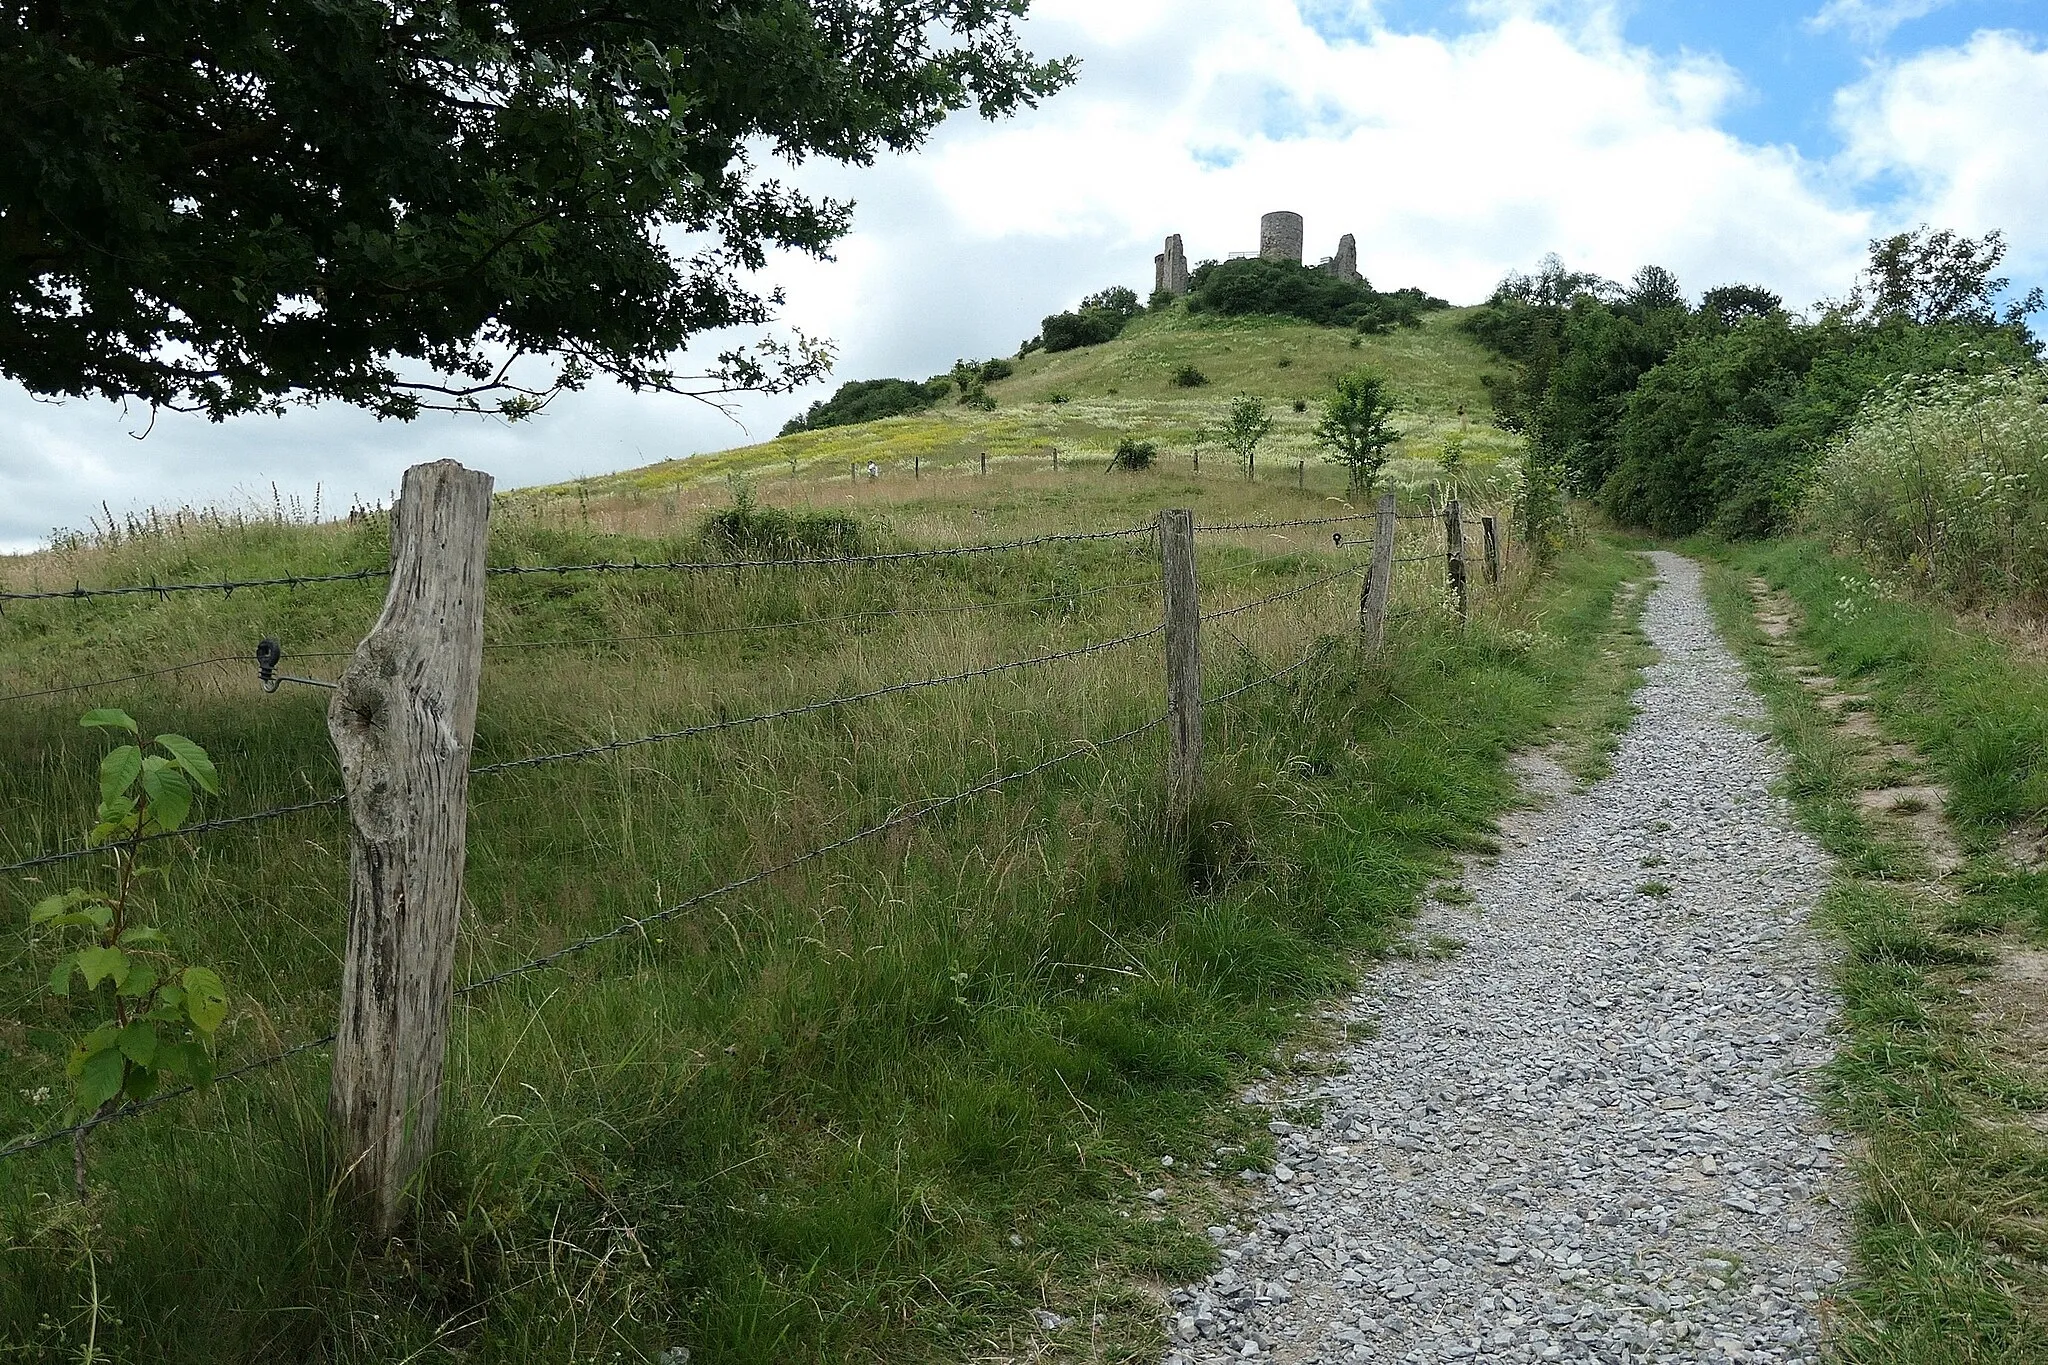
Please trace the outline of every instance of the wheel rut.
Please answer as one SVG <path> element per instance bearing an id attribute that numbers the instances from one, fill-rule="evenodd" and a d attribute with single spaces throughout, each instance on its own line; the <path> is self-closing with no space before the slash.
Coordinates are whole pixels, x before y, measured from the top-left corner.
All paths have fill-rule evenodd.
<path id="1" fill-rule="evenodd" d="M 1642 626 L 1657 651 L 1608 778 L 1518 818 L 1497 859 L 1468 870 L 1469 903 L 1431 907 L 1416 935 L 1441 950 L 1381 965 L 1343 1011 L 1345 1044 L 1316 1081 L 1263 1089 L 1250 1097 L 1316 1120 L 1274 1124 L 1280 1159 L 1273 1172 L 1243 1172 L 1256 1197 L 1235 1224 L 1211 1228 L 1224 1262 L 1207 1281 L 1169 1294 L 1170 1365 L 1256 1359 L 1315 1365 L 1355 1361 L 1818 1362 L 1828 1305 L 1847 1272 L 1847 1146 L 1818 1112 L 1815 1073 L 1834 1053 L 1834 1001 L 1825 941 L 1807 922 L 1828 880 L 1828 863 L 1773 792 L 1782 758 L 1765 737 L 1764 707 L 1712 625 L 1692 561 L 1661 553 Z"/>

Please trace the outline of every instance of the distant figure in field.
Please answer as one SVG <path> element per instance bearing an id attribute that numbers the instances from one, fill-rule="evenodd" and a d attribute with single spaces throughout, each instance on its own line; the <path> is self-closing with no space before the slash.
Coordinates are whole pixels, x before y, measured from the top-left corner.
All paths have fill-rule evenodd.
<path id="1" fill-rule="evenodd" d="M 871 460 L 867 466 L 867 471 L 871 479 L 877 479 L 879 476 L 879 467 L 877 462 Z"/>

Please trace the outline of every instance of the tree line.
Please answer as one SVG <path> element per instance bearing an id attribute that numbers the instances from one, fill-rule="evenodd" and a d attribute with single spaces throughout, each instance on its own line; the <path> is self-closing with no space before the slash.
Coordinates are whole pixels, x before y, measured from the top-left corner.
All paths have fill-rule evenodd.
<path id="1" fill-rule="evenodd" d="M 1867 396 L 1907 376 L 1984 375 L 2034 363 L 2041 349 L 2025 320 L 2043 306 L 2040 289 L 2001 307 L 2010 282 L 1996 273 L 2007 251 L 2000 232 L 1976 239 L 1926 227 L 1871 242 L 1868 265 L 1844 298 L 1818 304 L 1810 315 L 1792 312 L 1778 294 L 1751 284 L 1708 288 L 1692 306 L 1670 270 L 1645 265 L 1626 285 L 1569 269 L 1553 255 L 1533 274 L 1512 273 L 1462 325 L 1512 367 L 1487 379 L 1498 424 L 1527 437 L 1530 499 L 1567 495 L 1595 499 L 1617 520 L 1668 535 L 1709 530 L 1733 537 L 1761 537 L 1786 529 L 1796 518 L 1831 443 L 1847 431 Z"/>

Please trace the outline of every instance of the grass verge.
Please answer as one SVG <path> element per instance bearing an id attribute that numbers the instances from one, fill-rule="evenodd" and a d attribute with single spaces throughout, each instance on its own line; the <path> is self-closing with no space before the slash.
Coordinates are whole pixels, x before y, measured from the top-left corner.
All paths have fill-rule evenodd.
<path id="1" fill-rule="evenodd" d="M 2006 741 L 2048 718 L 2048 688 L 1992 639 L 1961 628 L 1944 611 L 1873 592 L 1867 575 L 1805 541 L 1715 551 L 1708 590 L 1723 632 L 1750 666 L 1790 755 L 1788 785 L 1801 821 L 1839 862 L 1824 917 L 1841 942 L 1839 977 L 1847 1039 L 1828 1080 L 1834 1112 L 1860 1137 L 1859 1278 L 1834 1337 L 1843 1359 L 1875 1365 L 1926 1365 L 2048 1358 L 2048 1153 L 2038 1123 L 2048 1095 L 2038 1063 L 1984 1023 L 1999 992 L 1999 931 L 2037 937 L 2043 924 L 2042 879 L 1999 856 L 2007 820 L 2032 810 L 2035 776 Z M 1968 860 L 1947 882 L 1931 882 L 1922 850 L 1899 843 L 1862 814 L 1857 794 L 1901 777 L 1846 735 L 1790 675 L 1754 619 L 1745 580 L 1753 575 L 1790 594 L 1804 614 L 1794 638 L 1826 671 L 1864 691 L 1888 732 L 1912 738 L 1951 787 L 1955 830 Z"/>

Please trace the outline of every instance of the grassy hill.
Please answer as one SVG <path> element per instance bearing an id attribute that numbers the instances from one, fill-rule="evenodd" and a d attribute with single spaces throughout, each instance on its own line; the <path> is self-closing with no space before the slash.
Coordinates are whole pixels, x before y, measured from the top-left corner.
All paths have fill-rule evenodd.
<path id="1" fill-rule="evenodd" d="M 1403 433 L 1387 472 L 1389 485 L 1409 497 L 1423 496 L 1441 478 L 1437 457 L 1447 435 L 1464 435 L 1468 485 L 1499 502 L 1508 492 L 1521 441 L 1494 427 L 1481 376 L 1499 364 L 1456 325 L 1469 309 L 1429 314 L 1421 327 L 1373 337 L 1286 320 L 1191 316 L 1179 309 L 1139 317 L 1111 343 L 1056 354 L 1034 353 L 1016 362 L 1015 374 L 988 387 L 997 409 L 983 412 L 947 400 L 929 412 L 791 436 L 708 455 L 672 460 L 530 494 L 594 500 L 622 515 L 632 508 L 689 506 L 721 495 L 733 475 L 755 479 L 764 498 L 824 495 L 848 481 L 848 466 L 879 463 L 887 481 L 899 481 L 917 462 L 927 475 L 976 471 L 983 451 L 996 467 L 1049 468 L 1054 447 L 1065 461 L 1102 463 L 1125 435 L 1159 443 L 1167 469 L 1192 473 L 1200 431 L 1220 425 L 1230 399 L 1247 392 L 1270 400 L 1278 425 L 1260 456 L 1262 480 L 1291 484 L 1302 461 L 1305 486 L 1322 496 L 1344 493 L 1343 472 L 1324 462 L 1311 437 L 1317 402 L 1341 373 L 1367 365 L 1387 375 L 1398 406 L 1394 424 Z M 1210 439 L 1198 453 L 1202 475 L 1226 478 L 1237 473 L 1227 452 Z M 1190 365 L 1208 379 L 1203 387 L 1180 387 L 1174 375 Z"/>
<path id="2" fill-rule="evenodd" d="M 1516 569 L 1461 630 L 1446 611 L 1435 528 L 1406 521 L 1391 648 L 1370 658 L 1356 647 L 1359 549 L 1318 526 L 1219 531 L 1199 539 L 1204 605 L 1214 613 L 1301 591 L 1205 625 L 1205 692 L 1212 697 L 1306 659 L 1299 671 L 1208 713 L 1204 797 L 1192 833 L 1164 825 L 1159 732 L 1096 747 L 1161 713 L 1159 641 L 475 780 L 458 983 L 676 906 L 673 917 L 458 1002 L 450 1036 L 442 1146 L 402 1245 L 368 1245 L 332 1203 L 322 1050 L 93 1134 L 83 1203 L 63 1145 L 0 1164 L 0 1355 L 26 1360 L 221 1361 L 465 1361 L 800 1362 L 1146 1358 L 1161 1342 L 1155 1283 L 1199 1274 L 1238 1169 L 1271 1158 L 1262 1116 L 1233 1101 L 1247 1080 L 1285 1060 L 1358 955 L 1387 950 L 1425 889 L 1513 797 L 1504 753 L 1541 737 L 1596 736 L 1626 713 L 1626 625 L 1611 608 L 1629 559 L 1588 546 L 1551 578 Z M 498 566 L 718 556 L 705 522 L 747 477 L 759 502 L 881 550 L 1143 525 L 1163 506 L 1194 507 L 1204 523 L 1281 522 L 1344 508 L 1336 470 L 1253 484 L 1208 458 L 1129 475 L 1040 450 L 1099 451 L 1130 428 L 1171 441 L 1239 388 L 1304 396 L 1353 359 L 1379 359 L 1408 398 L 1419 451 L 1478 399 L 1476 355 L 1445 322 L 1352 348 L 1342 332 L 1149 318 L 1111 347 L 1023 362 L 989 414 L 953 408 L 500 499 L 489 550 Z M 1142 536 L 902 564 L 492 578 L 476 761 L 491 762 L 724 720 L 1109 642 L 1159 622 L 1156 551 Z M 264 810 L 338 789 L 322 691 L 262 692 L 244 657 L 262 635 L 284 642 L 287 671 L 330 677 L 379 610 L 373 582 L 12 604 L 0 617 L 0 863 L 79 843 L 104 743 L 77 723 L 87 706 L 118 706 L 207 747 L 227 785 L 206 816 Z M 160 846 L 145 918 L 229 982 L 223 1065 L 255 1059 L 333 1028 L 344 908 L 347 822 L 329 807 Z M 9 589 L 339 572 L 383 563 L 387 528 L 377 515 L 334 525 L 173 516 L 0 564 Z M 62 1121 L 67 1043 L 97 1020 L 87 1001 L 43 989 L 57 943 L 24 925 L 28 905 L 103 875 L 89 859 L 0 877 L 0 1146 Z M 949 794 L 1065 754 L 1055 767 L 703 902 L 691 898 Z M 1209 389 L 1171 390 L 1157 371 L 1186 362 L 1210 369 Z M 889 466 L 875 481 L 839 472 L 849 451 Z M 911 449 L 950 452 L 920 479 L 902 467 Z"/>

